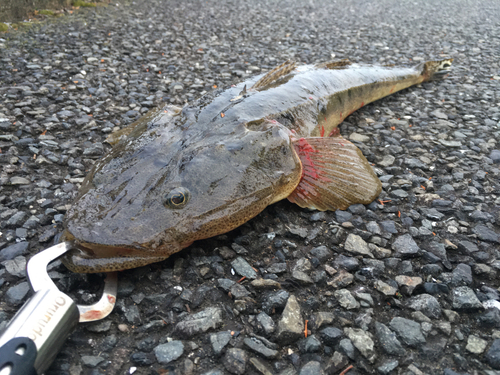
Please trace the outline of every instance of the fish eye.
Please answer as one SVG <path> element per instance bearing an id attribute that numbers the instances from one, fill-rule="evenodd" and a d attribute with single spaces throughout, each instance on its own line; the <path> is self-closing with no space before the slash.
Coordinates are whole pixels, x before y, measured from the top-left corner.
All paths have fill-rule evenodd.
<path id="1" fill-rule="evenodd" d="M 186 188 L 180 187 L 172 190 L 167 194 L 165 196 L 164 201 L 164 205 L 169 208 L 175 209 L 179 209 L 184 207 L 187 203 L 189 201 L 190 195 L 189 191 Z"/>

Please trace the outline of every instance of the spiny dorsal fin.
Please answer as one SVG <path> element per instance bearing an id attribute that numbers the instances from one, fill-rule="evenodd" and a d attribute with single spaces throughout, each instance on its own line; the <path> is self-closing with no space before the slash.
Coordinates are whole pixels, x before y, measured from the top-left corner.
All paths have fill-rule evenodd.
<path id="1" fill-rule="evenodd" d="M 253 90 L 259 90 L 265 87 L 271 83 L 286 75 L 295 69 L 296 63 L 292 61 L 288 60 L 282 64 L 273 69 L 267 73 L 255 83 L 252 87 Z"/>
<path id="2" fill-rule="evenodd" d="M 165 122 L 170 121 L 173 116 L 177 116 L 181 112 L 182 108 L 172 105 L 168 104 L 163 107 L 153 109 L 149 111 L 142 117 L 138 120 L 134 122 L 130 125 L 115 132 L 109 135 L 104 141 L 113 146 L 119 142 L 123 137 L 128 137 L 136 128 L 139 129 L 138 127 L 143 126 L 145 130 L 148 123 L 154 119 L 161 118 L 161 121 Z"/>
<path id="3" fill-rule="evenodd" d="M 318 68 L 331 69 L 342 69 L 347 66 L 353 64 L 347 59 L 343 59 L 338 61 L 333 61 L 322 63 L 320 63 L 316 65 Z"/>
<path id="4" fill-rule="evenodd" d="M 297 187 L 287 198 L 292 202 L 304 207 L 314 208 L 322 211 L 327 210 L 345 209 L 355 203 L 369 204 L 380 194 L 382 187 L 381 183 L 367 160 L 356 146 L 342 137 L 309 138 L 302 138 L 293 142 L 294 147 L 302 163 L 302 177 Z"/>

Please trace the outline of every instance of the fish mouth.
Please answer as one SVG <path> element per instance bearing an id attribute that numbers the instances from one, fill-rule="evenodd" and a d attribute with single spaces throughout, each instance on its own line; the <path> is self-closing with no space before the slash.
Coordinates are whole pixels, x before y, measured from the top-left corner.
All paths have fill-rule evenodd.
<path id="1" fill-rule="evenodd" d="M 143 245 L 107 245 L 78 241 L 67 229 L 62 236 L 61 241 L 73 241 L 73 248 L 61 258 L 62 263 L 69 269 L 74 272 L 81 273 L 90 273 L 119 271 L 139 267 L 164 260 L 173 254 L 192 244 L 192 241 L 180 244 L 163 244 L 152 251 L 150 247 Z"/>

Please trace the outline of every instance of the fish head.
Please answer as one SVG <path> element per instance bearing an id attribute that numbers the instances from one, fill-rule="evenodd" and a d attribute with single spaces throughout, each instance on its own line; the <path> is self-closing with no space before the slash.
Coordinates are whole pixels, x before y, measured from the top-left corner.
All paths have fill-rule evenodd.
<path id="1" fill-rule="evenodd" d="M 62 260 L 69 268 L 77 272 L 101 272 L 131 268 L 162 260 L 188 246 L 194 241 L 225 233 L 239 226 L 258 214 L 268 205 L 286 197 L 296 188 L 301 176 L 301 164 L 292 146 L 289 131 L 275 122 L 264 122 L 259 125 L 236 124 L 217 131 L 200 131 L 198 127 L 180 125 L 146 129 L 117 144 L 104 158 L 97 162 L 84 181 L 77 199 L 67 213 L 65 219 L 65 239 L 75 241 L 75 249 Z"/>

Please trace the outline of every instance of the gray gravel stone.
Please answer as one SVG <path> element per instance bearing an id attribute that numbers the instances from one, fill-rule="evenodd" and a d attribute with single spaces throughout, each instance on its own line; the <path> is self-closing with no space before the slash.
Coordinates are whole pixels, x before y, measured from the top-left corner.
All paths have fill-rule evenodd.
<path id="1" fill-rule="evenodd" d="M 491 242 L 500 243 L 500 235 L 496 232 L 483 225 L 478 225 L 473 228 L 473 232 L 478 236 L 478 238 L 484 241 Z"/>
<path id="2" fill-rule="evenodd" d="M 408 295 L 411 295 L 417 286 L 422 285 L 423 281 L 421 277 L 415 276 L 414 276 L 399 275 L 395 277 L 395 280 L 398 284 L 403 292 Z"/>
<path id="3" fill-rule="evenodd" d="M 110 320 L 107 320 L 103 321 L 99 321 L 92 323 L 88 324 L 87 323 L 85 327 L 88 331 L 95 332 L 108 332 L 111 327 L 112 322 Z"/>
<path id="4" fill-rule="evenodd" d="M 355 309 L 359 308 L 360 306 L 359 302 L 353 297 L 349 290 L 345 289 L 341 289 L 334 292 L 334 295 L 337 300 L 342 307 L 348 310 Z"/>
<path id="5" fill-rule="evenodd" d="M 376 355 L 374 349 L 374 343 L 372 339 L 368 333 L 361 329 L 353 328 L 345 328 L 344 332 L 349 339 L 350 339 L 352 343 L 369 362 L 372 363 L 376 360 Z"/>
<path id="6" fill-rule="evenodd" d="M 272 334 L 275 330 L 276 326 L 272 318 L 264 312 L 260 312 L 257 316 L 256 318 L 257 320 L 261 325 L 267 335 Z"/>
<path id="7" fill-rule="evenodd" d="M 2 262 L 3 266 L 4 266 L 6 271 L 13 276 L 18 277 L 25 277 L 26 275 L 26 258 L 23 256 L 18 256 L 13 259 Z"/>
<path id="8" fill-rule="evenodd" d="M 210 335 L 210 342 L 212 346 L 213 350 L 216 355 L 220 355 L 227 344 L 228 344 L 232 337 L 230 331 L 220 331 L 222 332 L 212 333 Z"/>
<path id="9" fill-rule="evenodd" d="M 419 253 L 420 249 L 414 240 L 409 234 L 405 234 L 396 238 L 392 245 L 393 250 L 395 250 L 395 257 L 407 258 L 417 256 Z"/>
<path id="10" fill-rule="evenodd" d="M 24 299 L 27 295 L 30 289 L 29 285 L 26 281 L 21 283 L 13 286 L 8 289 L 5 296 L 8 303 L 14 305 L 20 305 L 23 301 Z"/>
<path id="11" fill-rule="evenodd" d="M 314 283 L 314 282 L 311 277 L 309 277 L 306 273 L 299 270 L 293 270 L 292 273 L 292 279 L 293 279 L 297 282 L 302 285 L 309 285 Z"/>
<path id="12" fill-rule="evenodd" d="M 332 257 L 333 254 L 331 250 L 330 250 L 325 246 L 318 246 L 320 247 L 313 248 L 310 252 L 311 256 L 317 257 L 319 261 L 323 263 Z"/>
<path id="13" fill-rule="evenodd" d="M 354 257 L 348 257 L 342 254 L 339 254 L 335 259 L 333 263 L 333 265 L 337 268 L 342 268 L 348 271 L 354 271 L 358 269 L 360 265 L 359 261 Z"/>
<path id="14" fill-rule="evenodd" d="M 319 329 L 327 325 L 331 324 L 335 321 L 336 317 L 332 312 L 326 312 L 321 311 L 317 312 L 312 315 L 312 319 L 310 321 L 311 326 L 315 329 Z"/>
<path id="15" fill-rule="evenodd" d="M 311 361 L 307 363 L 300 369 L 299 375 L 323 375 L 325 374 L 321 367 L 321 363 L 316 361 Z"/>
<path id="16" fill-rule="evenodd" d="M 264 375 L 273 375 L 273 373 L 269 367 L 264 362 L 257 358 L 253 357 L 249 360 L 250 365 L 257 371 L 257 373 Z"/>
<path id="17" fill-rule="evenodd" d="M 284 308 L 289 298 L 289 293 L 284 290 L 278 290 L 280 291 L 272 292 L 265 294 L 264 299 L 262 306 L 263 310 L 268 314 L 271 314 L 273 309 L 280 308 Z"/>
<path id="18" fill-rule="evenodd" d="M 474 335 L 470 335 L 467 340 L 466 350 L 474 354 L 482 354 L 486 348 L 488 344 L 486 340 L 481 339 L 481 338 Z"/>
<path id="19" fill-rule="evenodd" d="M 224 375 L 223 371 L 215 369 L 214 370 L 210 370 L 207 372 L 205 372 L 201 375 Z"/>
<path id="20" fill-rule="evenodd" d="M 441 319 L 441 306 L 436 298 L 428 294 L 421 294 L 413 297 L 408 300 L 408 305 L 412 310 L 420 311 L 430 318 L 435 319 Z"/>
<path id="21" fill-rule="evenodd" d="M 141 321 L 139 309 L 137 305 L 128 305 L 124 314 L 126 319 L 128 323 L 133 324 L 139 324 Z"/>
<path id="22" fill-rule="evenodd" d="M 343 332 L 339 329 L 335 327 L 326 327 L 321 330 L 320 333 L 321 340 L 327 345 L 332 346 L 336 345 L 340 340 L 340 339 L 343 335 Z"/>
<path id="23" fill-rule="evenodd" d="M 299 349 L 302 353 L 313 353 L 321 351 L 322 347 L 321 343 L 316 336 L 316 335 L 313 334 L 299 341 L 298 345 Z"/>
<path id="24" fill-rule="evenodd" d="M 31 183 L 27 178 L 15 176 L 10 179 L 10 183 L 13 185 L 27 185 Z"/>
<path id="25" fill-rule="evenodd" d="M 341 210 L 337 210 L 336 212 L 335 210 L 336 220 L 337 222 L 342 223 L 347 222 L 351 220 L 353 216 L 352 213 L 345 211 Z"/>
<path id="26" fill-rule="evenodd" d="M 184 352 L 184 346 L 182 342 L 183 341 L 176 340 L 159 345 L 153 349 L 158 362 L 162 364 L 167 364 L 178 359 Z"/>
<path id="27" fill-rule="evenodd" d="M 353 234 L 349 234 L 345 242 L 344 249 L 349 252 L 356 254 L 365 255 L 373 258 L 373 256 L 367 244 L 360 236 Z"/>
<path id="28" fill-rule="evenodd" d="M 282 314 L 278 324 L 278 331 L 277 329 L 278 340 L 283 344 L 285 344 L 293 342 L 302 336 L 304 331 L 304 320 L 302 319 L 300 305 L 299 305 L 295 296 L 291 295 L 288 300 Z"/>
<path id="29" fill-rule="evenodd" d="M 345 369 L 347 367 L 348 363 L 348 359 L 338 351 L 335 351 L 333 355 L 329 360 L 325 367 L 325 371 L 329 374 L 334 374 L 339 373 Z"/>
<path id="30" fill-rule="evenodd" d="M 190 337 L 199 333 L 205 332 L 211 329 L 215 329 L 220 326 L 223 322 L 223 313 L 221 309 L 216 307 L 210 307 L 198 313 L 189 316 L 184 320 L 178 323 L 175 328 L 176 332 L 183 337 Z"/>
<path id="31" fill-rule="evenodd" d="M 397 291 L 397 289 L 384 282 L 380 280 L 377 280 L 374 285 L 377 291 L 387 296 L 394 296 Z"/>
<path id="32" fill-rule="evenodd" d="M 27 251 L 29 247 L 29 242 L 23 241 L 7 247 L 1 250 L 0 251 L 0 262 L 2 262 L 6 260 L 11 260 L 21 255 L 26 255 Z"/>
<path id="33" fill-rule="evenodd" d="M 488 364 L 493 368 L 497 370 L 500 370 L 500 339 L 495 339 L 485 355 L 485 358 Z"/>
<path id="34" fill-rule="evenodd" d="M 406 354 L 405 350 L 398 339 L 397 340 L 396 334 L 391 331 L 387 326 L 379 322 L 375 322 L 375 332 L 378 340 L 383 349 L 386 353 L 391 355 L 402 356 Z"/>
<path id="35" fill-rule="evenodd" d="M 389 374 L 395 369 L 399 366 L 399 362 L 396 360 L 390 360 L 383 363 L 383 364 L 377 367 L 377 371 L 382 374 Z"/>
<path id="36" fill-rule="evenodd" d="M 390 326 L 397 334 L 400 339 L 407 345 L 413 347 L 419 347 L 427 342 L 422 334 L 420 324 L 414 321 L 407 319 L 399 317 L 395 317 L 390 321 Z"/>
<path id="37" fill-rule="evenodd" d="M 95 368 L 97 366 L 105 360 L 103 357 L 99 356 L 82 356 L 81 359 L 83 365 L 91 368 Z"/>
<path id="38" fill-rule="evenodd" d="M 236 283 L 231 286 L 230 291 L 233 297 L 237 299 L 240 299 L 248 296 L 251 294 L 248 290 L 247 288 L 240 284 Z"/>
<path id="39" fill-rule="evenodd" d="M 19 211 L 13 215 L 6 221 L 5 226 L 10 227 L 15 227 L 19 226 L 23 223 L 26 216 L 27 216 L 25 212 Z"/>
<path id="40" fill-rule="evenodd" d="M 248 354 L 244 350 L 236 348 L 229 348 L 226 352 L 224 356 L 222 361 L 227 371 L 233 374 L 242 375 L 240 374 L 245 374 L 246 367 L 248 359 Z"/>
<path id="41" fill-rule="evenodd" d="M 347 338 L 346 339 L 342 339 L 339 344 L 339 350 L 343 353 L 348 357 L 353 360 L 359 356 L 359 353 L 356 353 L 355 348 L 351 340 Z"/>
<path id="42" fill-rule="evenodd" d="M 257 278 L 257 274 L 255 271 L 245 259 L 241 257 L 237 258 L 231 262 L 231 264 L 234 269 L 239 275 L 244 276 L 250 279 L 254 279 Z"/>
<path id="43" fill-rule="evenodd" d="M 483 309 L 483 306 L 472 289 L 468 287 L 465 286 L 461 287 L 457 287 L 452 290 L 452 305 L 455 310 L 475 311 Z"/>
<path id="44" fill-rule="evenodd" d="M 245 345 L 253 351 L 262 356 L 269 359 L 277 357 L 278 353 L 279 352 L 275 350 L 267 347 L 262 341 L 254 337 L 250 338 L 245 338 L 243 341 Z"/>
<path id="45" fill-rule="evenodd" d="M 500 164 L 500 150 L 492 150 L 489 156 L 491 160 L 495 163 Z"/>
<path id="46" fill-rule="evenodd" d="M 473 280 L 471 267 L 467 264 L 459 263 L 453 271 L 453 276 L 452 277 L 451 284 L 454 286 L 469 286 L 471 285 Z"/>

